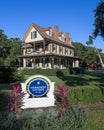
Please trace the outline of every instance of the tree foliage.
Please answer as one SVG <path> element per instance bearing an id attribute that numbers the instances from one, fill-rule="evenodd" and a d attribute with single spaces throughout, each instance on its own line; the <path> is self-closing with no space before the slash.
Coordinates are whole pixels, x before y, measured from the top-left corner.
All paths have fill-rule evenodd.
<path id="1" fill-rule="evenodd" d="M 7 37 L 4 33 L 4 31 L 0 29 L 0 66 L 18 66 L 18 61 L 19 63 L 18 58 L 18 57 L 21 53 L 21 51 L 22 41 L 18 38 L 7 38 Z"/>
<path id="2" fill-rule="evenodd" d="M 97 36 L 101 36 L 104 40 L 104 1 L 101 1 L 98 5 L 94 11 L 95 15 L 94 27 L 95 27 L 93 34 L 93 35 L 96 39 Z"/>
<path id="3" fill-rule="evenodd" d="M 86 46 L 81 43 L 77 42 L 73 42 L 73 44 L 75 47 L 75 56 L 77 56 L 83 60 L 86 64 L 89 64 L 93 62 L 99 62 L 98 55 L 97 57 L 96 49 L 95 48 L 90 46 Z M 101 54 L 103 60 L 104 62 L 104 54 L 100 52 L 102 52 L 102 50 L 100 49 L 98 49 Z"/>

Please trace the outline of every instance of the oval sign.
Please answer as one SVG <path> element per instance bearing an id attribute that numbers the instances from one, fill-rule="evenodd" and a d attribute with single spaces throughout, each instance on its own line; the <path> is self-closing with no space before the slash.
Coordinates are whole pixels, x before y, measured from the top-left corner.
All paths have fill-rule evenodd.
<path id="1" fill-rule="evenodd" d="M 45 80 L 41 79 L 35 79 L 31 81 L 28 86 L 28 90 L 31 95 L 38 97 L 44 96 L 47 92 L 48 90 L 48 84 Z"/>

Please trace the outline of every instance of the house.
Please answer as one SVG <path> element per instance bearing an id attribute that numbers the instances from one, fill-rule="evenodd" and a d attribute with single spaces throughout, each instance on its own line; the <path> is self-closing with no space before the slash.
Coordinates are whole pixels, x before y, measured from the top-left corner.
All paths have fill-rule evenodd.
<path id="1" fill-rule="evenodd" d="M 22 49 L 23 47 L 23 55 L 19 57 L 23 62 L 23 68 L 44 68 L 42 69 L 51 68 L 49 69 L 56 68 L 61 68 L 61 69 L 69 67 L 78 67 L 79 65 L 79 58 L 74 56 L 74 51 L 75 47 L 73 46 L 71 42 L 72 42 L 68 32 L 67 31 L 65 35 L 63 32 L 59 32 L 59 30 L 58 26 L 54 26 L 54 32 L 51 27 L 44 28 L 39 26 L 35 24 L 32 24 L 29 28 L 24 37 L 23 40 L 24 43 Z"/>

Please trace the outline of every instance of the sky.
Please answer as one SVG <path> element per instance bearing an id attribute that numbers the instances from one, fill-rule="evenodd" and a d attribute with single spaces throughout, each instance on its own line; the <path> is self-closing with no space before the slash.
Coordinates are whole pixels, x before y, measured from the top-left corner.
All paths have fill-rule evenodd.
<path id="1" fill-rule="evenodd" d="M 88 39 L 89 35 L 91 35 L 94 29 L 93 23 L 94 23 L 94 10 L 100 1 L 101 0 L 0 0 L 0 29 L 4 30 L 4 35 L 5 33 L 8 37 L 9 38 L 13 38 L 17 37 L 21 39 L 22 40 L 28 29 L 32 23 L 34 23 L 40 26 L 45 27 L 50 27 L 54 28 L 55 25 L 58 25 L 60 33 L 61 32 L 65 32 L 63 33 L 69 32 L 70 36 L 71 37 L 73 42 L 79 42 L 84 44 L 85 46 Z M 104 42 L 102 38 L 98 36 L 94 42 L 94 46 L 97 48 L 101 48 L 104 53 Z"/>

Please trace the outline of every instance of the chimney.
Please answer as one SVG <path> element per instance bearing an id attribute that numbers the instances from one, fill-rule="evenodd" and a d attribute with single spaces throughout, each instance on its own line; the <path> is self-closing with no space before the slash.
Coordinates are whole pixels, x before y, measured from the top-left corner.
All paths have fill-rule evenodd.
<path id="1" fill-rule="evenodd" d="M 54 38 L 59 38 L 58 29 L 59 31 L 58 27 L 59 26 L 54 26 Z"/>
<path id="2" fill-rule="evenodd" d="M 66 43 L 69 43 L 70 39 L 69 37 L 69 33 L 67 31 L 66 34 Z"/>

